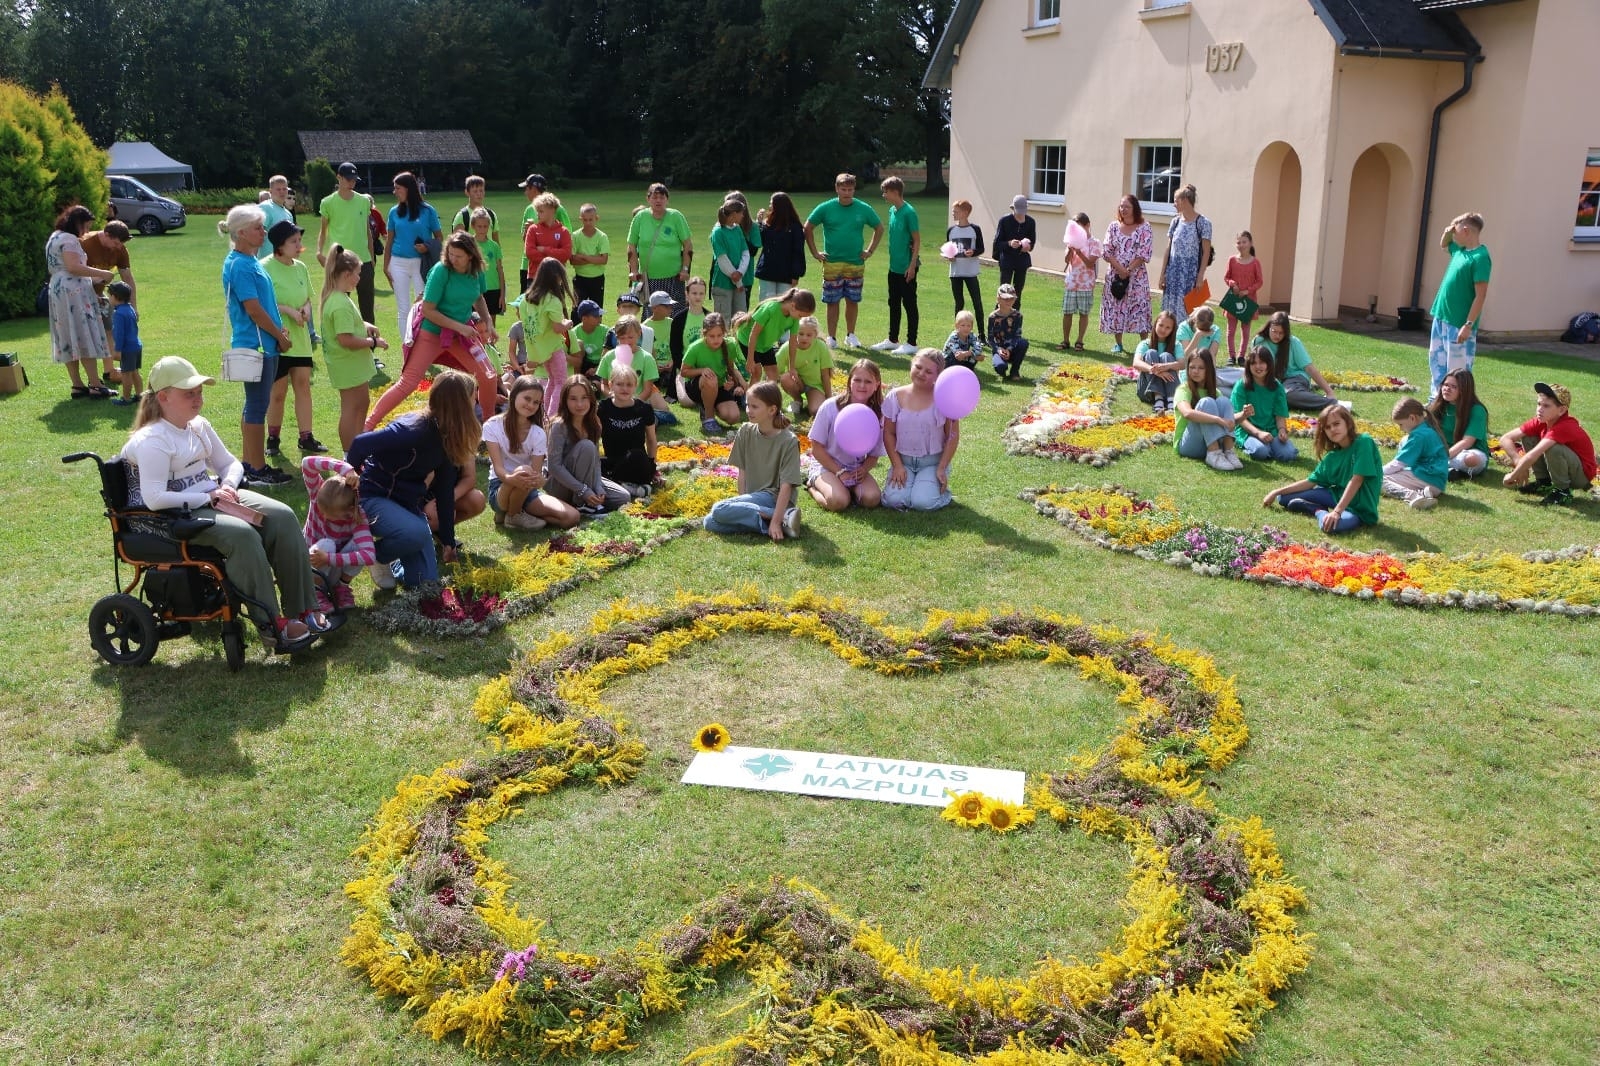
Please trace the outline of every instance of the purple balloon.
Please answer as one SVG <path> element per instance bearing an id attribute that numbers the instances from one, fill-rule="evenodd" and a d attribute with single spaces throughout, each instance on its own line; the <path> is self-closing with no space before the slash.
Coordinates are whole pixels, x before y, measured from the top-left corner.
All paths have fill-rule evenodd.
<path id="1" fill-rule="evenodd" d="M 971 369 L 960 366 L 946 368 L 939 374 L 934 387 L 934 404 L 939 413 L 947 419 L 960 420 L 971 414 L 978 406 L 981 389 L 978 377 Z"/>
<path id="2" fill-rule="evenodd" d="M 833 429 L 833 440 L 839 452 L 852 457 L 861 457 L 867 455 L 878 445 L 882 433 L 880 421 L 866 404 L 855 403 L 848 406 L 838 413 Z"/>

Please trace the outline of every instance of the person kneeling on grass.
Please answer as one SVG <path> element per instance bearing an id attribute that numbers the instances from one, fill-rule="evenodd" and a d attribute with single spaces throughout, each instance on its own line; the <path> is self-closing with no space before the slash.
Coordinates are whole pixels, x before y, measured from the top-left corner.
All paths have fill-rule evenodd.
<path id="1" fill-rule="evenodd" d="M 741 410 L 746 396 L 746 382 L 739 370 L 733 346 L 728 341 L 725 321 L 719 313 L 711 312 L 705 316 L 699 337 L 685 351 L 680 371 L 680 384 L 684 397 L 698 404 L 701 412 L 701 428 L 706 435 L 720 435 L 723 431 L 722 423 L 738 424 L 742 417 Z"/>
<path id="2" fill-rule="evenodd" d="M 813 416 L 832 390 L 832 351 L 819 341 L 820 323 L 812 315 L 799 319 L 799 325 L 783 348 L 779 363 L 785 368 L 778 379 L 782 388 L 792 399 L 791 414 L 797 420 Z"/>
<path id="3" fill-rule="evenodd" d="M 1504 476 L 1503 483 L 1526 494 L 1542 494 L 1541 505 L 1559 505 L 1571 502 L 1573 491 L 1588 491 L 1596 476 L 1596 460 L 1592 440 L 1570 413 L 1570 391 L 1564 385 L 1539 382 L 1533 386 L 1537 396 L 1535 417 L 1501 438 L 1502 447 L 1514 464 L 1512 471 Z"/>
<path id="4" fill-rule="evenodd" d="M 835 424 L 841 411 L 853 405 L 864 405 L 882 423 L 882 382 L 880 368 L 871 359 L 860 359 L 851 367 L 846 388 L 841 394 L 829 398 L 820 405 L 809 433 L 812 448 L 803 463 L 807 488 L 813 499 L 828 511 L 844 511 L 854 502 L 867 509 L 878 507 L 882 499 L 881 488 L 871 473 L 880 459 L 886 456 L 881 435 L 871 449 L 863 455 L 851 454 L 835 438 Z"/>
<path id="5" fill-rule="evenodd" d="M 1275 501 L 1291 512 L 1315 517 L 1324 533 L 1346 532 L 1362 525 L 1377 525 L 1383 466 L 1378 446 L 1369 435 L 1358 432 L 1353 415 L 1340 404 L 1329 404 L 1319 413 L 1315 441 L 1318 463 L 1308 478 L 1272 490 L 1263 498 L 1263 506 L 1270 508 Z"/>
<path id="6" fill-rule="evenodd" d="M 739 469 L 737 496 L 716 502 L 704 521 L 705 530 L 715 533 L 764 533 L 774 541 L 800 535 L 800 513 L 794 503 L 796 487 L 802 480 L 798 440 L 789 428 L 790 422 L 781 410 L 782 392 L 776 382 L 762 381 L 753 384 L 747 396 L 747 411 L 750 421 L 739 426 L 729 456 L 729 463 Z"/>

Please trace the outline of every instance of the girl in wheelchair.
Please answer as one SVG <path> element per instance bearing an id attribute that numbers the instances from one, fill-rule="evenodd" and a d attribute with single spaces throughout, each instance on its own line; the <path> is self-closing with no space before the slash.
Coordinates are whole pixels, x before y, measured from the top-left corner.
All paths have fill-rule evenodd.
<path id="1" fill-rule="evenodd" d="M 242 462 L 228 451 L 207 419 L 201 416 L 204 386 L 216 384 L 182 357 L 168 356 L 152 367 L 130 437 L 121 454 L 130 467 L 128 506 L 162 510 L 188 506 L 195 517 L 214 519 L 214 524 L 190 538 L 191 542 L 217 549 L 226 559 L 227 580 L 241 593 L 248 611 L 275 652 L 292 652 L 304 648 L 330 627 L 326 618 L 315 609 L 312 571 L 299 521 L 290 506 L 240 487 L 244 477 Z M 216 509 L 216 505 L 242 505 L 262 516 L 259 525 Z M 282 608 L 275 583 L 282 591 Z"/>

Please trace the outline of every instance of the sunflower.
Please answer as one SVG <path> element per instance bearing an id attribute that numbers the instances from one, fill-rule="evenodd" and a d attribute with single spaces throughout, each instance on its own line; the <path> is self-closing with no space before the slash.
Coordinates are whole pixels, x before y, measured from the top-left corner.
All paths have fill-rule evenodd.
<path id="1" fill-rule="evenodd" d="M 989 800 L 985 805 L 984 815 L 990 828 L 998 833 L 1005 833 L 1032 823 L 1036 813 L 1027 807 L 998 800 Z"/>
<path id="2" fill-rule="evenodd" d="M 701 752 L 719 752 L 726 748 L 731 740 L 731 735 L 725 726 L 718 723 L 712 723 L 702 727 L 697 733 L 693 742 L 694 749 Z"/>
<path id="3" fill-rule="evenodd" d="M 969 792 L 955 795 L 941 814 L 942 819 L 967 828 L 981 828 L 985 823 L 985 811 L 988 800 L 980 792 Z"/>

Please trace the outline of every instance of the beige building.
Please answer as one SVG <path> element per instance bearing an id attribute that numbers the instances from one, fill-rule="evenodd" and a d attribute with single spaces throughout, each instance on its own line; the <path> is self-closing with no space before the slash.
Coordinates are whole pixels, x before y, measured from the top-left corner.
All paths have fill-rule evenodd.
<path id="1" fill-rule="evenodd" d="M 1206 277 L 1217 296 L 1237 232 L 1250 229 L 1266 273 L 1263 299 L 1302 320 L 1333 320 L 1343 308 L 1395 318 L 1406 308 L 1428 309 L 1447 261 L 1437 236 L 1458 212 L 1480 211 L 1495 267 L 1482 326 L 1488 338 L 1557 335 L 1579 310 L 1600 310 L 1600 178 L 1600 1 L 1588 0 L 958 0 L 924 84 L 952 90 L 951 197 L 971 199 L 987 233 L 1018 191 L 1027 193 L 1040 230 L 1034 265 L 1059 270 L 1066 213 L 1087 212 L 1100 237 L 1123 193 L 1137 194 L 1156 238 L 1151 284 L 1156 287 L 1173 195 L 1185 181 L 1199 187 L 1199 211 L 1214 223 L 1217 258 Z"/>

